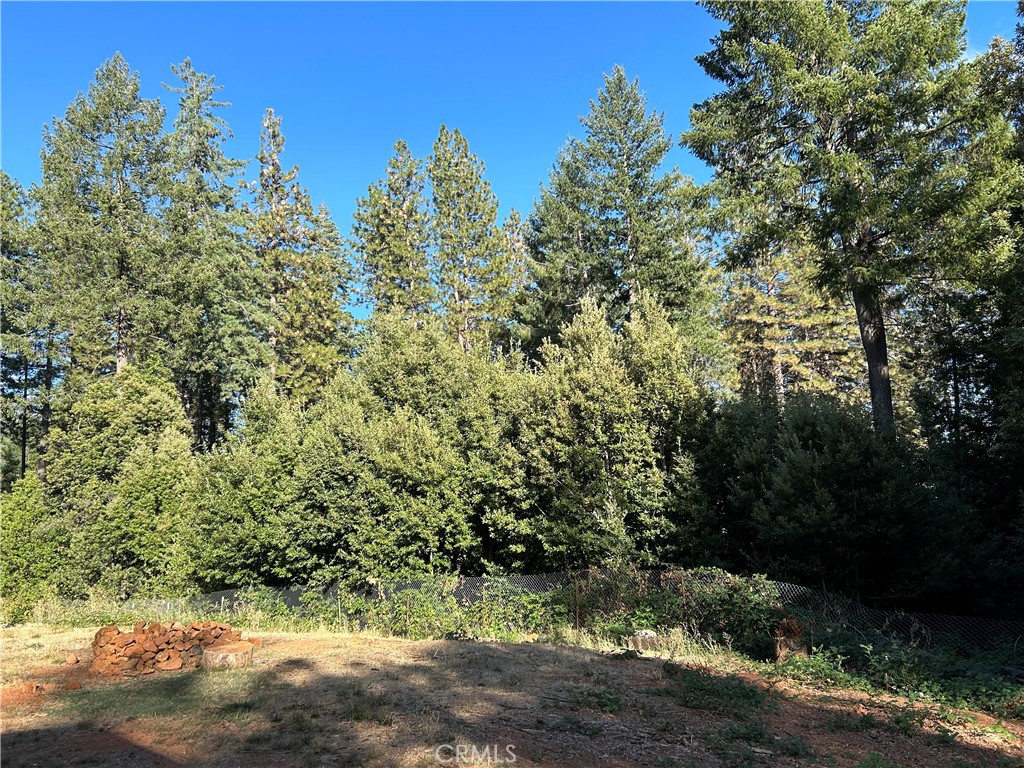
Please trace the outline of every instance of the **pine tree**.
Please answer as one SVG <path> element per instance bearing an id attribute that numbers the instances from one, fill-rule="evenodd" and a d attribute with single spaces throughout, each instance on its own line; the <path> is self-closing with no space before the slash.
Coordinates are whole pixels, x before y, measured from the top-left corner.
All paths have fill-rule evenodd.
<path id="1" fill-rule="evenodd" d="M 726 28 L 714 39 L 712 50 L 697 59 L 708 74 L 723 84 L 725 89 L 694 108 L 684 143 L 714 169 L 715 218 L 731 258 L 742 261 L 806 241 L 819 253 L 815 278 L 837 296 L 850 296 L 855 307 L 867 366 L 873 413 L 879 431 L 895 429 L 885 320 L 895 285 L 911 285 L 926 276 L 955 277 L 969 260 L 991 253 L 990 242 L 1003 234 L 1004 220 L 986 215 L 979 203 L 995 185 L 1009 132 L 996 104 L 979 91 L 979 64 L 961 60 L 964 48 L 963 2 L 893 3 L 871 0 L 836 2 L 771 2 L 752 4 L 707 0 L 706 7 Z"/>
<path id="2" fill-rule="evenodd" d="M 309 398 L 332 377 L 343 356 L 345 316 L 341 308 L 342 292 L 346 285 L 340 238 L 325 206 L 314 210 L 307 191 L 297 182 L 298 166 L 285 171 L 280 160 L 285 140 L 280 128 L 281 120 L 269 109 L 264 120 L 261 139 L 259 180 L 246 185 L 255 195 L 249 210 L 248 234 L 267 288 L 268 324 L 265 332 L 271 355 L 270 374 L 281 389 L 302 399 Z"/>
<path id="3" fill-rule="evenodd" d="M 445 316 L 448 329 L 465 352 L 494 340 L 495 329 L 508 323 L 509 296 L 521 271 L 520 255 L 514 248 L 514 241 L 503 238 L 497 223 L 498 202 L 484 176 L 484 165 L 469 149 L 468 143 L 458 130 L 450 131 L 443 124 L 427 164 L 427 174 L 431 184 L 430 229 L 434 276 L 439 302 Z"/>
<path id="4" fill-rule="evenodd" d="M 782 407 L 787 396 L 800 392 L 855 397 L 863 382 L 862 363 L 855 345 L 856 321 L 852 308 L 821 292 L 814 283 L 812 270 L 805 259 L 793 254 L 782 254 L 764 265 L 730 274 L 723 312 L 726 338 L 736 358 L 741 387 L 762 399 L 774 400 Z"/>
<path id="5" fill-rule="evenodd" d="M 642 291 L 650 292 L 677 321 L 709 305 L 706 268 L 696 254 L 685 216 L 692 189 L 676 169 L 660 172 L 672 139 L 665 131 L 661 113 L 648 113 L 646 99 L 636 80 L 629 81 L 623 69 L 616 66 L 581 121 L 587 138 L 570 140 L 562 150 L 530 219 L 534 293 L 523 312 L 526 322 L 534 328 L 535 343 L 546 337 L 557 338 L 560 328 L 576 313 L 585 295 L 591 295 L 605 306 L 614 324 L 627 320 Z"/>
<path id="6" fill-rule="evenodd" d="M 34 292 L 39 266 L 29 242 L 29 214 L 30 202 L 22 186 L 0 170 L 0 254 L 3 284 L 3 301 L 0 307 L 0 387 L 3 397 L 2 424 L 3 444 L 3 489 L 8 490 L 16 477 L 24 477 L 28 468 L 31 434 L 35 429 L 39 367 L 39 335 L 33 317 L 38 299 Z"/>
<path id="7" fill-rule="evenodd" d="M 500 228 L 500 248 L 496 256 L 489 288 L 492 297 L 489 317 L 485 323 L 489 337 L 498 341 L 504 349 L 517 347 L 524 330 L 515 321 L 516 308 L 522 303 L 528 280 L 529 251 L 527 244 L 527 226 L 518 211 L 513 207 Z"/>
<path id="8" fill-rule="evenodd" d="M 428 227 L 424 181 L 420 162 L 412 156 L 405 142 L 400 140 L 394 146 L 395 153 L 389 161 L 385 177 L 369 188 L 367 197 L 358 199 L 350 244 L 355 256 L 363 289 L 363 302 L 372 303 L 375 310 L 388 311 L 395 309 L 411 314 L 425 312 L 434 300 L 434 289 L 431 283 L 428 259 Z"/>
<path id="9" fill-rule="evenodd" d="M 168 293 L 176 308 L 174 322 L 165 330 L 169 339 L 168 362 L 193 429 L 196 446 L 209 449 L 227 431 L 240 394 L 247 389 L 264 352 L 260 349 L 256 323 L 260 320 L 258 275 L 240 231 L 243 221 L 234 180 L 244 167 L 244 162 L 227 158 L 221 145 L 232 135 L 225 121 L 216 112 L 230 105 L 215 98 L 221 89 L 210 76 L 197 72 L 188 59 L 172 69 L 182 85 L 168 89 L 179 95 L 179 109 L 170 143 L 171 178 L 168 189 L 169 204 L 165 214 L 171 282 Z"/>
<path id="10" fill-rule="evenodd" d="M 141 99 L 138 73 L 132 73 L 119 53 L 100 67 L 86 95 L 79 94 L 61 119 L 57 119 L 45 130 L 38 218 L 40 257 L 46 261 L 54 277 L 54 295 L 61 298 L 60 310 L 62 330 L 69 338 L 76 371 L 122 370 L 136 356 L 160 349 L 160 331 L 173 309 L 160 295 L 166 276 L 162 255 L 160 225 L 161 186 L 165 180 L 167 144 L 163 131 L 164 111 L 157 100 Z"/>

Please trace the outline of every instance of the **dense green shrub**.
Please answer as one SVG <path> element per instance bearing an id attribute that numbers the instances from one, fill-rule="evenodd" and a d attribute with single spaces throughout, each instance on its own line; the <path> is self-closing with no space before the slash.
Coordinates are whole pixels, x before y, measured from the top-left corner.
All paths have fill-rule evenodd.
<path id="1" fill-rule="evenodd" d="M 841 669 L 846 674 L 865 681 L 878 688 L 914 698 L 918 697 L 956 707 L 979 708 L 1005 716 L 1018 718 L 1024 716 L 1024 687 L 1003 670 L 1014 658 L 1012 641 L 1001 647 L 984 650 L 972 648 L 966 653 L 951 639 L 939 638 L 928 644 L 906 641 L 880 633 L 848 632 L 832 637 L 827 646 L 829 662 L 841 659 Z"/>
<path id="2" fill-rule="evenodd" d="M 11 491 L 0 498 L 0 593 L 3 597 L 1 618 L 4 623 L 20 621 L 27 616 L 34 602 L 45 594 L 47 581 L 59 566 L 65 533 L 47 511 L 42 484 L 33 473 L 15 482 Z"/>
<path id="3" fill-rule="evenodd" d="M 698 566 L 713 558 L 730 571 L 767 573 L 778 580 L 825 587 L 842 594 L 905 605 L 936 588 L 939 579 L 928 563 L 939 555 L 921 545 L 939 539 L 941 526 L 962 513 L 954 490 L 941 485 L 941 478 L 906 444 L 874 432 L 869 415 L 829 398 L 793 397 L 782 411 L 755 399 L 745 398 L 723 405 L 712 422 L 698 460 L 698 471 L 708 503 L 685 531 L 692 541 L 690 555 Z M 943 578 L 950 579 L 961 570 L 948 556 L 942 561 L 949 571 Z"/>

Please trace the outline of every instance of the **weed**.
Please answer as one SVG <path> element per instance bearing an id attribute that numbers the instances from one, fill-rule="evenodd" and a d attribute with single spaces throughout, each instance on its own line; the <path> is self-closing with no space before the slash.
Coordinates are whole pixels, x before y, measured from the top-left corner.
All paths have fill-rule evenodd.
<path id="1" fill-rule="evenodd" d="M 728 741 L 742 741 L 759 744 L 770 744 L 775 740 L 763 722 L 754 720 L 735 723 L 730 723 L 721 731 L 721 737 Z"/>
<path id="2" fill-rule="evenodd" d="M 869 712 L 866 712 L 862 715 L 856 717 L 846 712 L 841 712 L 828 720 L 828 728 L 829 732 L 834 733 L 838 731 L 865 731 L 875 728 L 880 728 L 885 724 L 880 720 Z"/>
<path id="3" fill-rule="evenodd" d="M 973 730 L 978 733 L 994 735 L 998 736 L 1008 741 L 1015 741 L 1018 737 L 1012 732 L 1003 726 L 1001 722 L 991 725 L 978 727 Z"/>
<path id="4" fill-rule="evenodd" d="M 939 725 L 933 738 L 934 742 L 940 744 L 955 744 L 959 739 L 959 735 L 954 731 L 943 726 Z"/>
<path id="5" fill-rule="evenodd" d="M 908 736 L 912 735 L 921 729 L 928 715 L 928 711 L 924 709 L 916 709 L 911 706 L 899 710 L 890 720 L 890 725 L 895 729 L 901 733 Z"/>
<path id="6" fill-rule="evenodd" d="M 734 675 L 716 675 L 702 669 L 695 669 L 667 662 L 664 669 L 671 682 L 671 686 L 651 691 L 659 694 L 669 696 L 684 707 L 744 717 L 752 712 L 770 709 L 774 704 L 769 694 L 760 688 L 749 684 Z"/>
<path id="7" fill-rule="evenodd" d="M 595 710 L 607 713 L 614 713 L 619 711 L 622 706 L 622 702 L 621 698 L 608 688 L 604 688 L 595 690 L 591 689 L 584 692 L 578 697 L 579 705 L 583 708 Z"/>
<path id="8" fill-rule="evenodd" d="M 808 757 L 813 755 L 814 751 L 810 744 L 800 735 L 790 735 L 775 740 L 775 747 L 780 754 L 791 757 Z"/>

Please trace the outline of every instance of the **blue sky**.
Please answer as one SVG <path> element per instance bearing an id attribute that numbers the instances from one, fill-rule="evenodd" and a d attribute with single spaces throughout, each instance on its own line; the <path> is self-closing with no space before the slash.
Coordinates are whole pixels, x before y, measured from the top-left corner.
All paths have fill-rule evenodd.
<path id="1" fill-rule="evenodd" d="M 694 61 L 718 28 L 705 11 L 691 3 L 150 3 L 49 3 L 3 2 L 0 6 L 0 164 L 26 186 L 38 180 L 42 128 L 88 85 L 98 65 L 118 50 L 140 74 L 144 96 L 162 98 L 173 116 L 173 96 L 160 86 L 174 81 L 169 66 L 190 56 L 196 69 L 214 75 L 224 88 L 220 95 L 233 105 L 222 113 L 236 134 L 227 149 L 234 157 L 251 158 L 257 153 L 262 113 L 271 106 L 282 116 L 287 145 L 284 162 L 301 166 L 300 178 L 316 201 L 326 201 L 343 232 L 348 233 L 355 198 L 382 174 L 395 139 L 404 138 L 416 154 L 426 156 L 442 122 L 461 130 L 487 167 L 487 175 L 505 210 L 512 206 L 528 212 L 559 148 L 570 134 L 581 134 L 578 119 L 615 63 L 623 65 L 630 77 L 638 77 L 652 107 L 665 113 L 666 127 L 675 137 L 687 127 L 689 108 L 716 89 Z M 981 52 L 993 35 L 1013 36 L 1015 2 L 971 2 L 968 7 L 968 51 Z M 707 169 L 678 147 L 669 160 L 699 181 L 708 178 Z"/>

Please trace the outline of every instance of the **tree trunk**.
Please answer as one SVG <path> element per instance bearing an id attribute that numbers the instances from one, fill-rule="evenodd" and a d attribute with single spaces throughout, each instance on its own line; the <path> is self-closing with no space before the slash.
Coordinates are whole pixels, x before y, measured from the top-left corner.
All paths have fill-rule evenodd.
<path id="1" fill-rule="evenodd" d="M 851 291 L 857 315 L 861 338 L 868 366 L 872 410 L 876 431 L 880 433 L 891 433 L 895 431 L 895 423 L 887 347 L 886 330 L 879 295 L 879 289 L 875 286 L 867 284 L 856 284 Z"/>
<path id="2" fill-rule="evenodd" d="M 20 428 L 20 444 L 21 454 L 20 477 L 24 478 L 26 472 L 27 462 L 28 428 L 29 392 L 29 361 L 26 355 L 23 366 L 22 374 L 23 378 L 22 383 L 22 394 Z"/>
<path id="3" fill-rule="evenodd" d="M 952 406 L 953 412 L 952 416 L 955 454 L 958 461 L 961 455 L 961 410 L 960 379 L 957 353 L 953 352 L 951 362 L 952 386 L 953 401 Z"/>
<path id="4" fill-rule="evenodd" d="M 276 325 L 277 317 L 277 295 L 272 291 L 269 298 L 270 316 L 270 324 L 268 328 L 268 344 L 270 348 L 269 374 L 276 387 L 277 381 L 277 369 L 278 341 Z"/>
<path id="5" fill-rule="evenodd" d="M 121 374 L 127 366 L 129 361 L 128 340 L 128 318 L 123 308 L 118 308 L 116 315 L 115 325 L 116 365 L 116 374 Z"/>
<path id="6" fill-rule="evenodd" d="M 45 359 L 43 371 L 43 393 L 40 411 L 39 435 L 37 446 L 37 475 L 40 481 L 45 483 L 47 472 L 48 433 L 51 421 L 52 413 L 51 401 L 53 381 L 55 375 L 52 356 L 53 330 L 50 330 L 47 335 Z"/>
<path id="7" fill-rule="evenodd" d="M 773 356 L 773 375 L 774 393 L 780 412 L 785 411 L 785 381 L 782 363 L 778 353 L 774 351 Z"/>
<path id="8" fill-rule="evenodd" d="M 254 644 L 247 641 L 235 641 L 233 642 L 218 642 L 204 648 L 202 656 L 202 666 L 204 670 L 251 667 Z"/>

